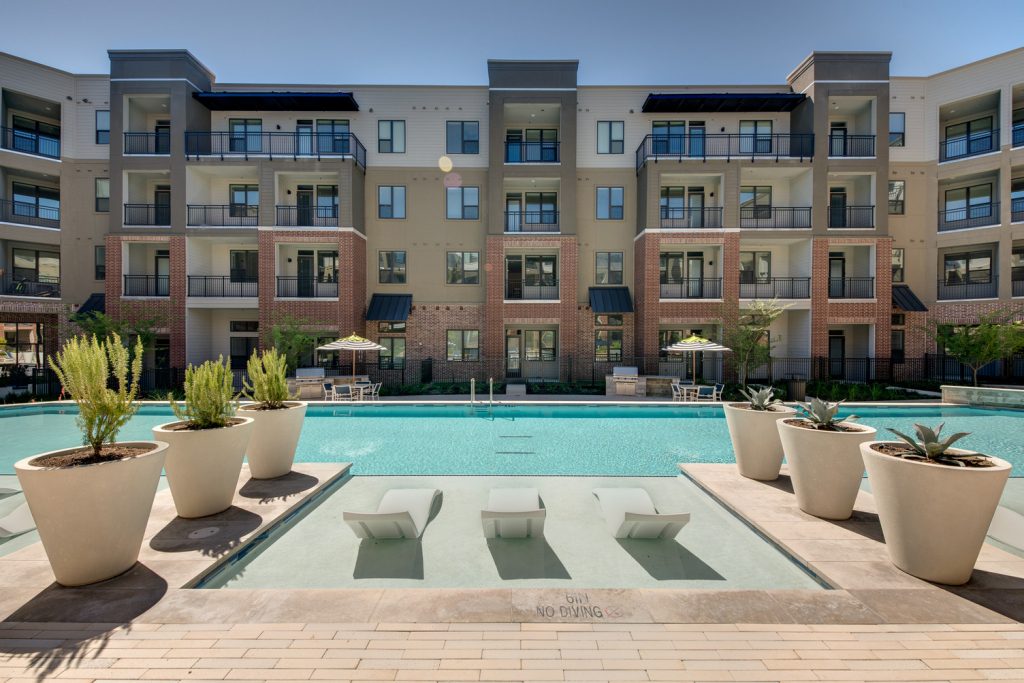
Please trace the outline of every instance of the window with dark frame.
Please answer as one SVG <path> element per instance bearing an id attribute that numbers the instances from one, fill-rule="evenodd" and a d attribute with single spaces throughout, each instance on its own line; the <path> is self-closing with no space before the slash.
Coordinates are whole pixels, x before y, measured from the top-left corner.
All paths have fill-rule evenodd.
<path id="1" fill-rule="evenodd" d="M 617 362 L 622 360 L 622 354 L 623 330 L 595 330 L 595 362 Z"/>
<path id="2" fill-rule="evenodd" d="M 622 314 L 597 314 L 595 317 L 595 326 L 599 327 L 618 326 L 622 326 L 624 323 L 624 318 Z"/>
<path id="3" fill-rule="evenodd" d="M 946 285 L 975 284 L 986 284 L 991 282 L 992 272 L 992 251 L 988 250 L 972 252 L 952 253 L 944 255 L 944 281 Z"/>
<path id="4" fill-rule="evenodd" d="M 259 250 L 251 249 L 246 250 L 229 250 L 229 259 L 230 269 L 229 278 L 231 282 L 242 283 L 252 283 L 258 281 L 259 259 Z"/>
<path id="5" fill-rule="evenodd" d="M 400 321 L 380 321 L 378 324 L 378 333 L 399 333 L 404 334 L 407 329 L 407 323 Z"/>
<path id="6" fill-rule="evenodd" d="M 905 147 L 905 112 L 890 112 L 889 117 L 889 147 Z"/>
<path id="7" fill-rule="evenodd" d="M 403 368 L 405 364 L 406 348 L 406 341 L 405 337 L 383 337 L 378 340 L 379 344 L 385 348 L 378 353 L 378 367 L 382 369 L 399 369 Z"/>
<path id="8" fill-rule="evenodd" d="M 446 154 L 479 154 L 479 121 L 446 121 Z"/>
<path id="9" fill-rule="evenodd" d="M 405 186 L 378 186 L 378 217 L 381 219 L 402 219 L 406 218 L 406 190 Z"/>
<path id="10" fill-rule="evenodd" d="M 622 220 L 624 216 L 624 187 L 596 187 L 596 218 L 599 220 Z"/>
<path id="11" fill-rule="evenodd" d="M 12 248 L 11 252 L 12 260 L 12 269 L 11 273 L 15 280 L 22 280 L 41 283 L 56 284 L 60 282 L 60 253 L 33 249 L 17 248 Z"/>
<path id="12" fill-rule="evenodd" d="M 259 340 L 257 336 L 250 336 L 240 337 L 234 336 L 229 339 L 230 347 L 230 365 L 232 370 L 243 370 L 247 368 L 247 364 L 249 359 L 257 348 Z"/>
<path id="13" fill-rule="evenodd" d="M 740 191 L 740 219 L 771 219 L 772 210 L 772 186 L 741 186 Z"/>
<path id="14" fill-rule="evenodd" d="M 903 180 L 890 180 L 888 183 L 888 215 L 903 215 L 905 211 L 905 185 L 907 183 Z"/>
<path id="15" fill-rule="evenodd" d="M 596 260 L 595 282 L 599 285 L 621 285 L 623 282 L 623 252 L 596 252 Z"/>
<path id="16" fill-rule="evenodd" d="M 892 313 L 891 316 L 891 326 L 903 326 L 905 323 L 905 313 Z"/>
<path id="17" fill-rule="evenodd" d="M 597 154 L 624 154 L 624 121 L 597 121 Z"/>
<path id="18" fill-rule="evenodd" d="M 230 322 L 230 332 L 249 333 L 255 333 L 259 331 L 259 320 L 234 320 Z"/>
<path id="19" fill-rule="evenodd" d="M 891 264 L 892 268 L 892 283 L 903 283 L 905 275 L 904 266 L 905 268 L 904 259 L 905 252 L 904 248 L 892 248 Z"/>
<path id="20" fill-rule="evenodd" d="M 473 361 L 480 361 L 479 330 L 447 330 L 447 360 L 452 362 Z"/>
<path id="21" fill-rule="evenodd" d="M 1010 268 L 1011 266 L 1011 278 L 1012 282 L 1024 282 L 1024 247 L 1014 247 L 1011 253 Z"/>
<path id="22" fill-rule="evenodd" d="M 110 142 L 110 110 L 97 110 L 95 113 L 95 143 L 101 145 L 108 145 Z"/>
<path id="23" fill-rule="evenodd" d="M 553 330 L 525 330 L 523 334 L 524 342 L 524 356 L 527 361 L 552 361 L 557 360 L 557 343 L 556 332 Z"/>
<path id="24" fill-rule="evenodd" d="M 379 279 L 379 283 L 384 284 L 406 284 L 406 251 L 380 251 L 378 263 Z"/>
<path id="25" fill-rule="evenodd" d="M 893 362 L 900 363 L 904 362 L 905 358 L 905 331 L 902 329 L 892 329 L 891 334 L 890 357 Z"/>
<path id="26" fill-rule="evenodd" d="M 229 215 L 233 218 L 243 218 L 247 217 L 254 218 L 258 215 L 259 201 L 259 190 L 257 184 L 229 184 Z"/>
<path id="27" fill-rule="evenodd" d="M 479 252 L 446 252 L 446 283 L 453 285 L 477 285 L 480 281 L 480 271 Z"/>
<path id="28" fill-rule="evenodd" d="M 94 280 L 105 280 L 105 258 L 106 254 L 105 245 L 96 245 L 94 248 Z"/>
<path id="29" fill-rule="evenodd" d="M 95 212 L 109 212 L 110 198 L 110 182 L 109 178 L 95 178 Z"/>
<path id="30" fill-rule="evenodd" d="M 454 187 L 446 189 L 446 217 L 450 220 L 479 220 L 479 187 L 470 186 L 468 187 Z"/>
<path id="31" fill-rule="evenodd" d="M 378 153 L 405 153 L 406 149 L 406 128 L 404 120 L 380 120 L 378 123 Z"/>

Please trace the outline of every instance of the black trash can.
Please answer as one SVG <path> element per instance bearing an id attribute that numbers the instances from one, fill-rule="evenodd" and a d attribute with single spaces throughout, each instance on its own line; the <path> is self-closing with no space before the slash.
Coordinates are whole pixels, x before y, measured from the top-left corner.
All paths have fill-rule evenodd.
<path id="1" fill-rule="evenodd" d="M 787 400 L 794 401 L 801 401 L 805 400 L 806 394 L 806 387 L 807 383 L 804 377 L 796 375 L 790 375 L 787 379 Z"/>

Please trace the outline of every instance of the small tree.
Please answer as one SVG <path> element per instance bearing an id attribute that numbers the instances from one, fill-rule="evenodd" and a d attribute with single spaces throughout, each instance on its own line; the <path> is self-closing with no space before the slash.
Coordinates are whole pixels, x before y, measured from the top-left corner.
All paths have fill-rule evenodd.
<path id="1" fill-rule="evenodd" d="M 173 398 L 173 394 L 169 395 L 168 399 L 174 413 L 179 420 L 187 422 L 191 429 L 211 429 L 228 426 L 228 421 L 236 412 L 237 402 L 233 387 L 233 374 L 221 355 L 217 361 L 207 361 L 197 367 L 190 364 L 186 370 L 184 385 L 185 402 L 183 408 Z"/>
<path id="2" fill-rule="evenodd" d="M 1018 322 L 1011 322 L 1011 315 L 1004 311 L 998 311 L 981 317 L 976 325 L 953 326 L 936 324 L 928 330 L 930 336 L 944 352 L 972 370 L 974 387 L 979 385 L 978 374 L 981 369 L 992 362 L 1009 357 L 1024 348 L 1024 326 Z"/>
<path id="3" fill-rule="evenodd" d="M 139 409 L 135 403 L 142 363 L 141 343 L 137 341 L 133 360 L 129 361 L 129 353 L 117 333 L 113 333 L 102 341 L 95 337 L 72 337 L 54 357 L 49 358 L 49 364 L 64 388 L 76 403 L 80 412 L 75 420 L 83 434 L 83 443 L 91 447 L 94 457 L 100 457 L 103 444 L 114 442 L 119 431 Z M 116 380 L 117 389 L 110 389 L 107 382 L 111 376 Z"/>
<path id="4" fill-rule="evenodd" d="M 307 329 L 309 323 L 305 320 L 288 316 L 282 318 L 273 326 L 271 334 L 272 345 L 285 359 L 287 371 L 292 373 L 298 367 L 299 361 L 303 354 L 310 350 L 320 336 L 329 333 L 312 332 Z"/>
<path id="5" fill-rule="evenodd" d="M 781 316 L 785 308 L 775 301 L 756 300 L 747 308 L 741 311 L 736 326 L 725 330 L 724 342 L 733 352 L 741 385 L 746 388 L 747 378 L 751 370 L 770 361 L 773 341 L 770 335 L 770 328 L 773 322 Z"/>
<path id="6" fill-rule="evenodd" d="M 115 334 L 127 344 L 129 337 L 135 337 L 137 341 L 141 342 L 141 354 L 154 347 L 158 329 L 163 325 L 163 319 L 158 316 L 132 322 L 117 320 L 106 314 L 98 311 L 93 311 L 83 314 L 73 314 L 69 319 L 78 326 L 86 336 L 94 336 L 104 340 Z M 129 349 L 133 355 L 137 344 Z"/>
<path id="7" fill-rule="evenodd" d="M 254 351 L 247 364 L 248 380 L 243 380 L 245 396 L 259 403 L 263 409 L 280 409 L 285 407 L 285 402 L 297 398 L 289 393 L 287 383 L 287 369 L 285 357 L 275 349 L 271 349 L 262 353 Z"/>

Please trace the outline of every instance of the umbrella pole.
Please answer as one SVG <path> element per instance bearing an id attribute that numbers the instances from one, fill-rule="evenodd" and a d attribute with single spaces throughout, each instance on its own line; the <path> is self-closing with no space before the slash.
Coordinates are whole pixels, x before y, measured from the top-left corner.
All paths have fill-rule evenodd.
<path id="1" fill-rule="evenodd" d="M 354 386 L 355 375 L 356 353 L 355 349 L 353 349 L 352 354 L 352 380 Z"/>

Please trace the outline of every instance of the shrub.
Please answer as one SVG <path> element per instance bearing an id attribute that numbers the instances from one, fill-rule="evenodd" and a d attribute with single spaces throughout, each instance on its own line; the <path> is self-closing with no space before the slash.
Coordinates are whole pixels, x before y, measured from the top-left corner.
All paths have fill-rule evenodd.
<path id="1" fill-rule="evenodd" d="M 287 362 L 286 357 L 275 349 L 271 349 L 259 354 L 255 349 L 247 364 L 248 379 L 244 381 L 244 389 L 243 394 L 248 398 L 259 403 L 263 409 L 281 409 L 285 407 L 285 402 L 296 399 L 298 394 L 293 395 L 289 393 L 287 383 Z"/>
<path id="2" fill-rule="evenodd" d="M 198 430 L 225 427 L 237 409 L 237 398 L 233 389 L 233 374 L 221 355 L 217 361 L 207 361 L 197 367 L 190 364 L 186 370 L 184 385 L 184 408 L 174 400 L 173 395 L 167 396 L 174 413 L 179 420 L 187 423 L 189 428 Z"/>
<path id="3" fill-rule="evenodd" d="M 135 400 L 142 368 L 142 342 L 137 340 L 133 360 L 129 361 L 129 351 L 121 342 L 120 336 L 114 333 L 101 342 L 95 337 L 72 337 L 49 363 L 65 390 L 77 404 L 79 412 L 76 422 L 83 435 L 83 444 L 90 446 L 94 457 L 101 457 L 102 445 L 114 442 L 118 433 L 138 410 Z M 110 388 L 108 382 L 112 376 L 116 382 L 117 389 Z"/>

